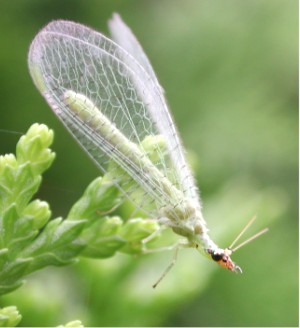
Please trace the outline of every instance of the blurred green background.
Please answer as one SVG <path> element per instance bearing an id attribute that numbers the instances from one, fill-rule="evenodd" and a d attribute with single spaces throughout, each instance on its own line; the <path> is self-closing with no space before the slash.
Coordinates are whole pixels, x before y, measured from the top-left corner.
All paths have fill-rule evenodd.
<path id="1" fill-rule="evenodd" d="M 91 180 L 99 174 L 97 169 L 63 128 L 33 85 L 27 69 L 27 52 L 34 35 L 49 21 L 62 18 L 77 21 L 107 33 L 107 21 L 113 12 L 119 12 L 141 42 L 152 63 L 166 94 L 183 141 L 195 161 L 195 172 L 204 206 L 204 213 L 213 237 L 223 247 L 229 245 L 243 225 L 256 213 L 259 219 L 249 234 L 267 225 L 271 231 L 233 256 L 244 271 L 244 275 L 235 275 L 220 269 L 190 249 L 181 251 L 176 266 L 155 291 L 150 287 L 172 259 L 173 253 L 152 254 L 135 259 L 121 254 L 112 259 L 100 261 L 83 259 L 78 264 L 64 268 L 48 268 L 29 277 L 26 285 L 1 299 L 0 306 L 16 305 L 24 317 L 21 326 L 54 326 L 79 318 L 88 326 L 298 326 L 298 27 L 298 1 L 294 0 L 92 0 L 0 0 L 0 87 L 2 98 L 0 122 L 0 129 L 25 132 L 33 122 L 44 123 L 56 131 L 53 148 L 58 155 L 55 163 L 45 176 L 43 186 L 37 197 L 50 202 L 54 216 L 64 216 Z M 12 152 L 20 135 L 0 131 L 0 154 Z"/>

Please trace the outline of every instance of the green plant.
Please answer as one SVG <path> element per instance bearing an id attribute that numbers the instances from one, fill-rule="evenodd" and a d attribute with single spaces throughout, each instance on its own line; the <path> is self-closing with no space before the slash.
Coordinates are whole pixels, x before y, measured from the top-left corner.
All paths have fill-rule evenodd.
<path id="1" fill-rule="evenodd" d="M 79 256 L 101 259 L 112 257 L 118 252 L 136 255 L 159 250 L 174 241 L 174 234 L 165 231 L 161 232 L 157 221 L 138 217 L 128 219 L 125 215 L 119 216 L 113 211 L 126 201 L 119 190 L 106 175 L 95 179 L 87 188 L 80 199 L 73 205 L 66 218 L 51 218 L 50 206 L 44 201 L 33 199 L 42 182 L 41 174 L 50 167 L 56 155 L 49 148 L 53 140 L 53 131 L 44 125 L 33 124 L 26 134 L 20 138 L 16 148 L 16 156 L 11 154 L 0 156 L 0 294 L 3 295 L 11 292 L 22 285 L 26 276 L 35 271 L 51 266 L 62 266 L 71 264 L 77 261 Z M 156 300 L 160 294 L 150 296 L 149 291 L 144 291 L 144 298 L 152 301 L 140 303 L 140 298 L 132 299 L 132 306 L 139 309 L 139 316 L 148 322 L 155 324 L 155 317 L 148 318 L 146 313 L 158 312 L 166 314 L 174 303 L 179 303 L 188 296 L 204 290 L 209 278 L 218 266 L 213 266 L 204 270 L 199 266 L 193 268 L 193 278 L 185 279 L 187 263 L 181 266 L 173 276 L 173 281 L 181 281 L 176 287 L 177 292 L 175 297 L 173 288 L 161 289 L 164 296 L 164 306 L 157 307 Z M 243 205 L 243 198 L 236 208 L 226 226 L 222 226 L 222 236 L 232 231 L 239 229 L 240 225 L 236 217 L 259 209 L 267 217 L 274 220 L 283 210 L 277 208 L 274 213 L 274 205 L 282 197 L 269 190 L 265 190 L 257 194 L 248 205 Z M 243 186 L 239 182 L 229 188 L 234 194 L 227 190 L 220 194 L 218 200 L 214 200 L 212 207 L 215 211 L 218 203 L 217 212 L 226 212 L 227 205 L 244 193 Z M 15 326 L 20 322 L 21 316 L 14 305 L 0 309 L 0 325 L 5 326 Z M 154 140 L 146 139 L 146 146 L 150 157 L 155 156 Z M 81 321 L 72 321 L 64 327 L 81 327 Z M 108 305 L 111 290 L 103 292 Z M 127 278 L 125 274 L 119 282 L 121 290 Z M 116 168 L 111 162 L 111 170 L 115 172 Z M 133 206 L 127 203 L 126 208 Z M 189 281 L 193 281 L 192 288 Z M 155 238 L 146 238 L 155 235 Z M 207 208 L 211 208 L 209 202 Z M 189 262 L 188 256 L 185 260 Z"/>
<path id="2" fill-rule="evenodd" d="M 6 294 L 20 287 L 24 282 L 23 278 L 34 271 L 50 266 L 61 266 L 70 264 L 76 261 L 79 253 L 85 257 L 100 258 L 105 258 L 113 256 L 115 252 L 120 251 L 131 254 L 138 254 L 146 250 L 146 246 L 142 241 L 159 229 L 158 225 L 155 221 L 136 218 L 124 221 L 118 216 L 109 216 L 109 213 L 123 202 L 123 198 L 113 183 L 104 176 L 96 179 L 90 184 L 82 196 L 73 206 L 66 219 L 58 218 L 51 219 L 51 212 L 48 204 L 44 201 L 32 199 L 42 182 L 42 173 L 50 167 L 55 157 L 54 153 L 48 148 L 53 140 L 53 131 L 48 129 L 45 125 L 34 124 L 18 142 L 15 156 L 11 154 L 0 157 L 0 240 L 1 244 L 0 257 L 0 295 Z M 1 316 L 2 324 L 12 326 L 17 324 L 21 317 L 14 306 L 2 309 Z"/>

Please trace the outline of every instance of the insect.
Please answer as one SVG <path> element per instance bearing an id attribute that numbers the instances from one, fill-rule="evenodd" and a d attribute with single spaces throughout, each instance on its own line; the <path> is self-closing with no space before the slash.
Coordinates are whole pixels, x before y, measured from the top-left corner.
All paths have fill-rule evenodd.
<path id="1" fill-rule="evenodd" d="M 233 249 L 235 243 L 254 220 L 253 218 L 230 247 L 223 249 L 218 247 L 209 237 L 207 225 L 202 215 L 199 193 L 185 157 L 185 153 L 171 115 L 166 104 L 163 89 L 160 85 L 148 59 L 134 35 L 116 13 L 108 23 L 114 41 L 95 31 L 82 25 L 67 21 L 53 21 L 41 30 L 31 44 L 28 61 L 31 75 L 35 84 L 54 112 L 104 174 L 108 172 L 108 167 L 112 161 L 116 164 L 111 177 L 115 183 L 126 195 L 130 200 L 151 217 L 158 218 L 162 225 L 170 227 L 175 233 L 185 238 L 185 246 L 194 248 L 223 267 L 233 272 L 242 272 L 241 268 L 231 260 L 231 254 L 239 247 L 267 231 L 263 230 Z M 146 138 L 157 138 L 155 158 L 150 158 L 144 145 Z M 128 180 L 134 180 L 142 192 L 137 197 L 136 188 Z"/>

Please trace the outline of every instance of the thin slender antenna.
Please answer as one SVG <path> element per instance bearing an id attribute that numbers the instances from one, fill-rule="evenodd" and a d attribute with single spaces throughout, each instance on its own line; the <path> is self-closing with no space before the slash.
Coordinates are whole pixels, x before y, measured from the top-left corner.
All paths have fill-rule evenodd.
<path id="1" fill-rule="evenodd" d="M 265 233 L 270 229 L 266 228 L 262 230 L 251 237 L 237 246 L 233 249 L 230 250 L 233 252 L 234 252 L 238 249 L 247 244 L 253 240 L 257 238 L 261 235 Z"/>
<path id="2" fill-rule="evenodd" d="M 239 234 L 228 248 L 231 249 L 240 238 L 251 225 L 255 220 L 257 217 L 255 214 L 252 218 L 241 231 Z"/>
<path id="3" fill-rule="evenodd" d="M 24 133 L 17 131 L 8 130 L 4 129 L 0 129 L 1 134 L 2 133 L 15 134 L 19 135 L 23 135 Z"/>

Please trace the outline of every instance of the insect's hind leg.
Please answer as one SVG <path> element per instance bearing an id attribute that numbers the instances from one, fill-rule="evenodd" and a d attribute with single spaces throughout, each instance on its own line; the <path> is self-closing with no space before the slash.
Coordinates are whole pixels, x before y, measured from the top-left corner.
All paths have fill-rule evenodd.
<path id="1" fill-rule="evenodd" d="M 158 229 L 142 240 L 142 244 L 145 245 L 154 239 L 164 230 L 165 230 L 166 227 L 162 226 L 160 226 L 159 229 Z"/>
<path id="2" fill-rule="evenodd" d="M 149 242 L 156 238 L 162 231 L 169 227 L 169 220 L 166 218 L 161 218 L 157 220 L 160 224 L 159 229 L 158 229 L 147 237 L 142 240 L 142 243 L 145 245 Z"/>
<path id="3" fill-rule="evenodd" d="M 177 246 L 176 246 L 174 255 L 172 261 L 165 270 L 156 282 L 152 287 L 154 288 L 158 287 L 157 286 L 164 278 L 173 267 L 175 264 L 176 263 L 179 249 L 179 246 L 181 245 L 177 244 Z"/>
<path id="4" fill-rule="evenodd" d="M 185 240 L 179 240 L 174 244 L 169 246 L 152 249 L 144 250 L 143 254 L 148 254 L 158 252 L 175 250 L 173 258 L 171 262 L 159 278 L 153 286 L 153 288 L 156 288 L 157 286 L 164 278 L 173 267 L 176 263 L 178 255 L 179 249 L 181 247 L 189 247 L 189 243 Z"/>
<path id="5" fill-rule="evenodd" d="M 182 240 L 177 240 L 174 244 L 167 246 L 150 249 L 144 248 L 143 253 L 144 254 L 148 254 L 160 252 L 167 251 L 175 250 L 173 258 L 171 262 L 153 286 L 153 288 L 156 288 L 157 286 L 164 278 L 173 267 L 177 261 L 178 253 L 180 247 L 191 247 L 190 242 L 184 239 L 184 240 L 180 239 Z M 163 218 L 158 221 L 164 224 L 160 227 L 160 228 L 150 235 L 142 240 L 142 243 L 145 245 L 152 240 L 165 229 L 173 225 L 172 224 L 167 218 Z"/>

